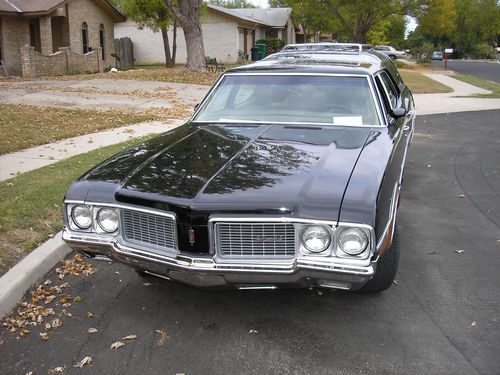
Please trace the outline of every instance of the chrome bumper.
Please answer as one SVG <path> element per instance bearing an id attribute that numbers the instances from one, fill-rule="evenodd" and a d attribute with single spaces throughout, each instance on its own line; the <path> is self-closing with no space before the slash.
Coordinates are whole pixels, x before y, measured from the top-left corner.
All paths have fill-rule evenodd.
<path id="1" fill-rule="evenodd" d="M 372 261 L 366 266 L 347 265 L 314 259 L 295 259 L 285 262 L 262 261 L 249 262 L 217 263 L 212 256 L 161 255 L 132 248 L 124 245 L 115 240 L 102 239 L 93 235 L 70 232 L 66 228 L 63 232 L 63 240 L 67 242 L 70 247 L 92 257 L 99 255 L 103 255 L 110 260 L 115 260 L 129 265 L 137 269 L 145 271 L 154 275 L 200 288 L 215 289 L 265 289 L 288 288 L 319 287 L 336 289 L 353 290 L 359 289 L 375 274 L 376 262 Z"/>

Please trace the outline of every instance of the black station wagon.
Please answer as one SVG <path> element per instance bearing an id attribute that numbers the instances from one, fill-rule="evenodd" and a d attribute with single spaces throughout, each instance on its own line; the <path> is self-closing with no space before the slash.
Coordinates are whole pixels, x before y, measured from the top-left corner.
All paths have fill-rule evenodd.
<path id="1" fill-rule="evenodd" d="M 268 289 L 298 287 L 318 287 L 378 293 L 391 285 L 397 270 L 399 253 L 396 225 L 396 216 L 406 154 L 414 130 L 415 110 L 411 93 L 388 58 L 355 45 L 350 51 L 343 46 L 319 51 L 284 51 L 270 56 L 263 61 L 224 72 L 212 87 L 187 123 L 119 153 L 89 171 L 71 185 L 64 199 L 64 240 L 73 248 L 95 258 L 120 261 L 133 267 L 142 275 L 153 275 L 201 288 Z"/>

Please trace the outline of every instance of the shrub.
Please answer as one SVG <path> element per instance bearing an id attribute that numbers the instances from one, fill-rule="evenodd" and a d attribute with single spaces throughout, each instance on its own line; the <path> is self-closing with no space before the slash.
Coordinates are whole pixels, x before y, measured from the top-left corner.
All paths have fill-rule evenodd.
<path id="1" fill-rule="evenodd" d="M 278 52 L 285 46 L 285 42 L 283 40 L 276 38 L 266 38 L 268 39 L 263 39 L 257 40 L 256 44 L 266 44 L 267 48 L 267 55 L 272 54 Z"/>

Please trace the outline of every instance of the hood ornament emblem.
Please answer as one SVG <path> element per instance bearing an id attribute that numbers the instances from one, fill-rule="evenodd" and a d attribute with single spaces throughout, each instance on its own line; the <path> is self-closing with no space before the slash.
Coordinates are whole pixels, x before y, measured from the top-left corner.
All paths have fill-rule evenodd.
<path id="1" fill-rule="evenodd" d="M 188 232 L 188 237 L 190 245 L 193 246 L 195 243 L 195 233 L 193 229 L 191 227 Z"/>

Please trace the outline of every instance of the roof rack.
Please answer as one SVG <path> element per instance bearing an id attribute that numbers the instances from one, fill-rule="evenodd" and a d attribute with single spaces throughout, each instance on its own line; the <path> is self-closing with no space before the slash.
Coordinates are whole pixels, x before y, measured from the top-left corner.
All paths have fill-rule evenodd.
<path id="1" fill-rule="evenodd" d="M 327 51 L 350 52 L 354 52 L 361 53 L 363 50 L 363 45 L 358 43 L 344 43 L 322 42 L 317 43 L 310 43 L 296 44 L 292 44 L 285 46 L 282 50 L 283 52 L 298 51 Z"/>

